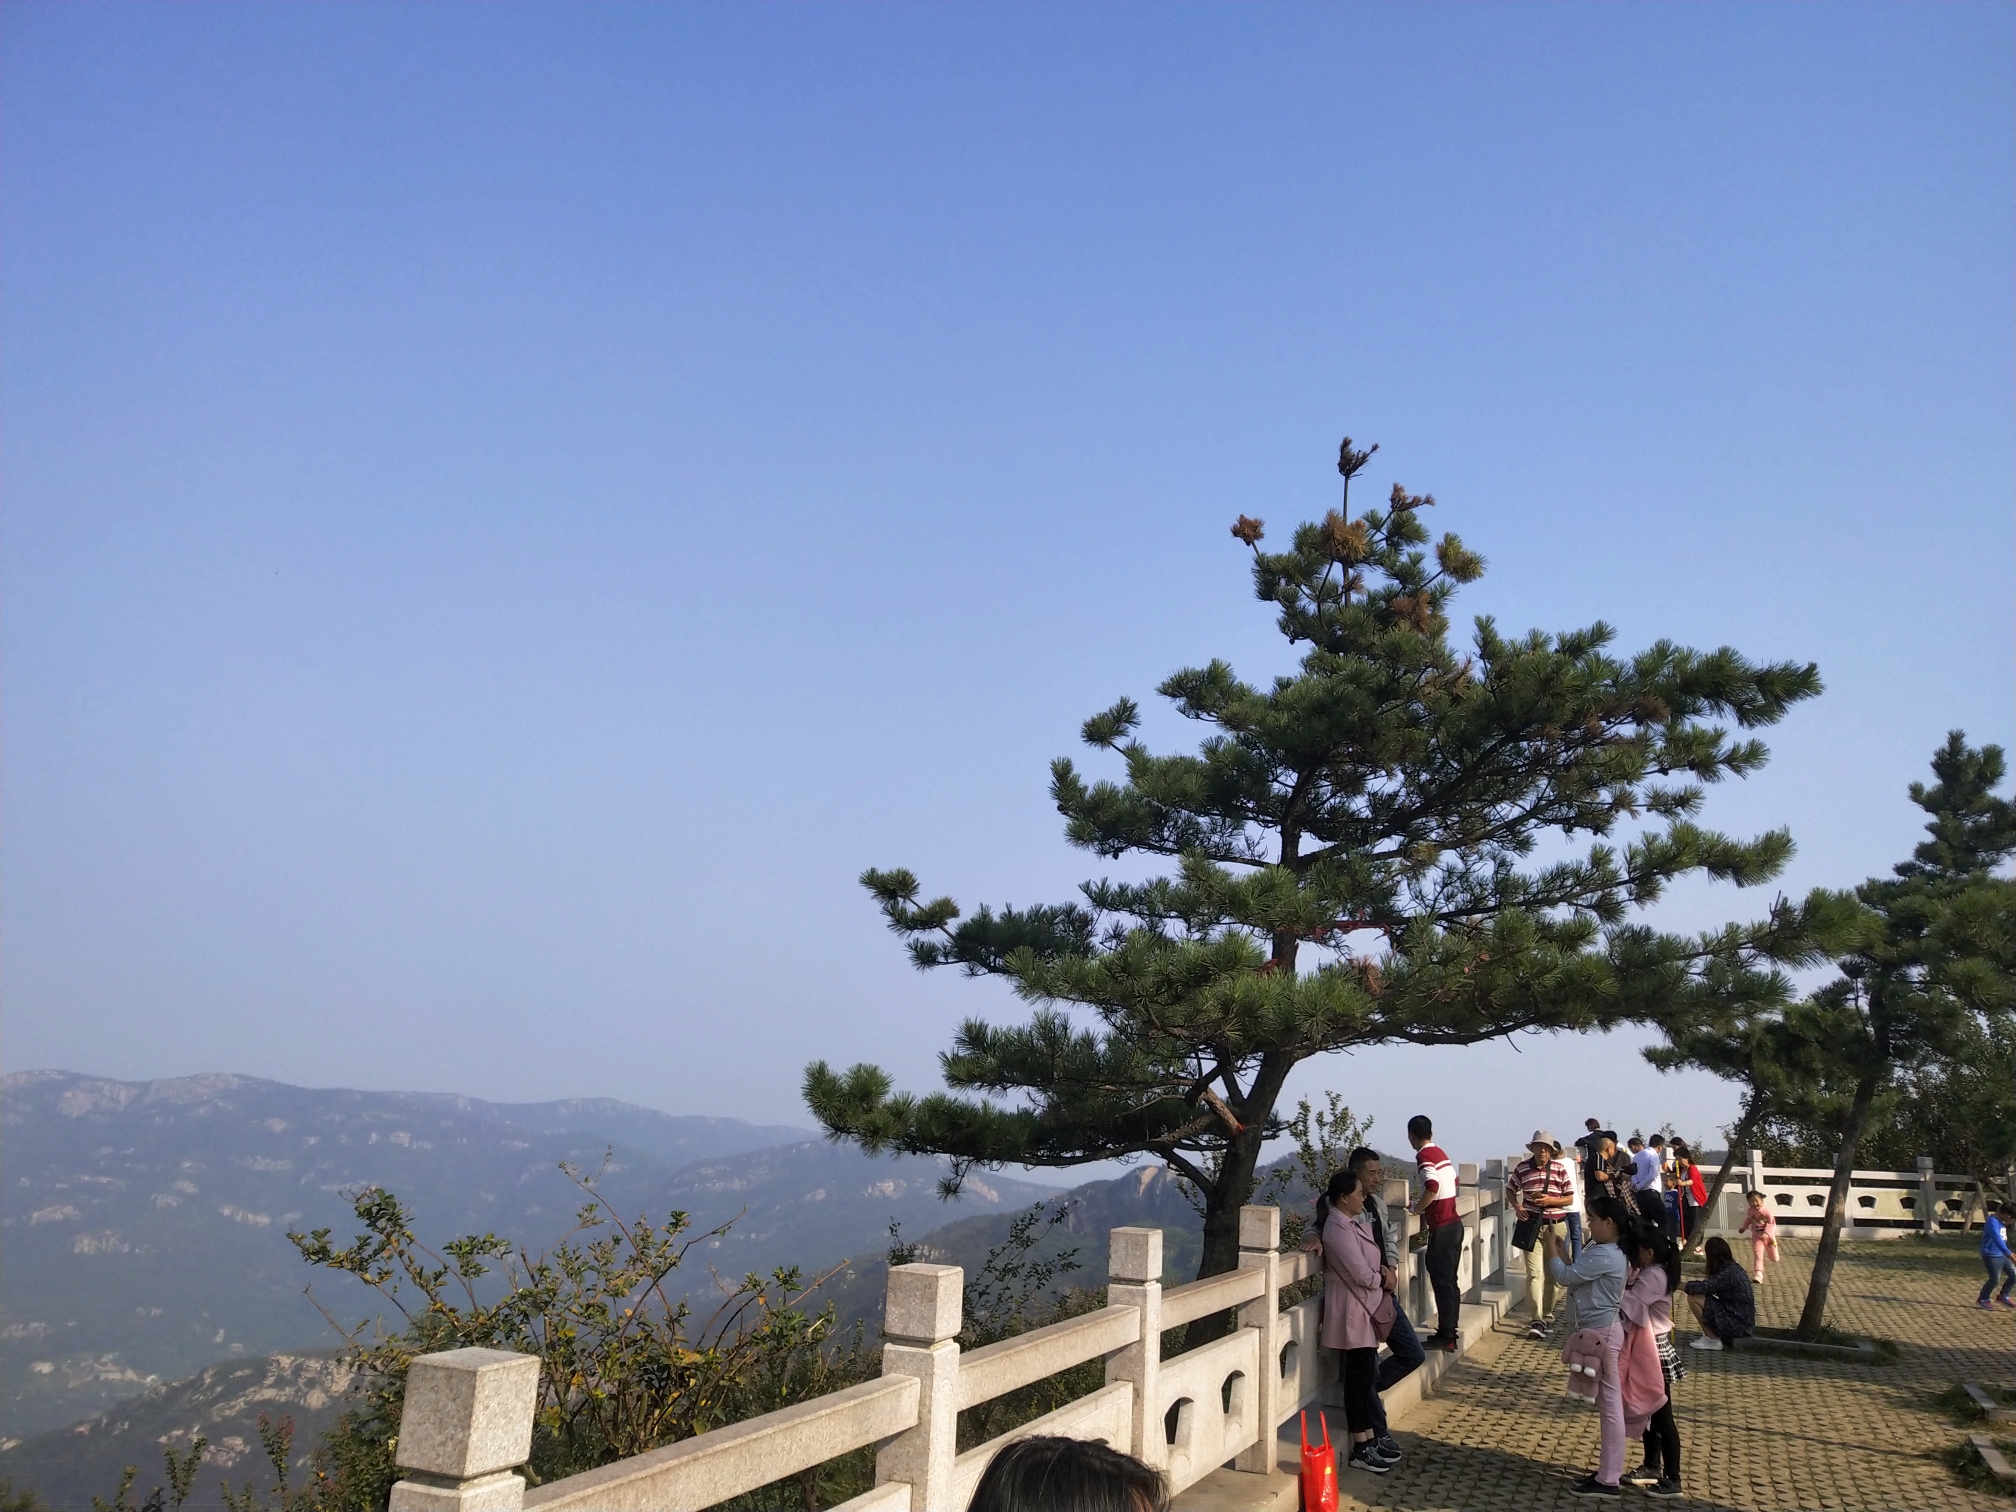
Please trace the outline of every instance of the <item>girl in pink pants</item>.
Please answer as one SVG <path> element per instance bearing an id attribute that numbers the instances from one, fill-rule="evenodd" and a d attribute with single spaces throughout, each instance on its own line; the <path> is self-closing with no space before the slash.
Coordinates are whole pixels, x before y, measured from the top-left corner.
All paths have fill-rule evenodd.
<path id="1" fill-rule="evenodd" d="M 1548 1226 L 1541 1231 L 1550 1275 L 1568 1289 L 1572 1328 L 1597 1334 L 1603 1352 L 1596 1401 L 1601 1428 L 1598 1471 L 1573 1487 L 1575 1495 L 1610 1498 L 1620 1496 L 1619 1482 L 1624 1466 L 1626 1432 L 1619 1354 L 1625 1338 L 1619 1312 L 1627 1282 L 1628 1265 L 1618 1240 L 1632 1222 L 1629 1210 L 1616 1198 L 1598 1195 L 1587 1203 L 1588 1242 L 1573 1263 L 1568 1260 L 1562 1238 Z"/>
<path id="2" fill-rule="evenodd" d="M 1753 1280 L 1758 1283 L 1763 1283 L 1766 1255 L 1775 1263 L 1779 1258 L 1776 1217 L 1766 1204 L 1764 1192 L 1752 1190 L 1748 1195 L 1748 1207 L 1744 1221 L 1738 1231 L 1750 1234 L 1753 1257 Z"/>

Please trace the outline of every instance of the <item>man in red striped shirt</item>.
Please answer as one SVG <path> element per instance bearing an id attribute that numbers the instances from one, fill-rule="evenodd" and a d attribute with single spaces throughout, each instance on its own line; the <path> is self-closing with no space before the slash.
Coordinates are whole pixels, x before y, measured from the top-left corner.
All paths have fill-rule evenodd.
<path id="1" fill-rule="evenodd" d="M 1454 1352 L 1459 1346 L 1460 1300 L 1458 1277 L 1464 1230 L 1457 1212 L 1458 1173 L 1444 1150 L 1433 1142 L 1432 1122 L 1426 1115 L 1415 1115 L 1408 1123 L 1408 1139 L 1417 1153 L 1417 1168 L 1422 1190 L 1412 1210 L 1423 1219 L 1427 1240 L 1424 1259 L 1437 1306 L 1437 1330 L 1425 1343 L 1427 1347 Z"/>
<path id="2" fill-rule="evenodd" d="M 1536 1130 L 1529 1144 L 1529 1158 L 1515 1165 L 1507 1185 L 1514 1210 L 1519 1219 L 1538 1216 L 1543 1232 L 1562 1223 L 1575 1200 L 1571 1174 L 1560 1156 L 1562 1147 L 1547 1130 Z M 1527 1336 L 1537 1339 L 1546 1339 L 1555 1308 L 1557 1286 L 1545 1263 L 1545 1252 L 1537 1235 L 1533 1246 L 1525 1251 L 1526 1269 L 1533 1315 Z"/>

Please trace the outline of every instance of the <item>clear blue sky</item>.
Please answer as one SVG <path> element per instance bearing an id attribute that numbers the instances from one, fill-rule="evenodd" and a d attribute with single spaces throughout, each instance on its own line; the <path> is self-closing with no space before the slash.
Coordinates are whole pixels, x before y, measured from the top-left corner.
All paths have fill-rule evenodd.
<path id="1" fill-rule="evenodd" d="M 1492 562 L 1457 607 L 1551 630 L 1609 618 L 1627 648 L 1660 637 L 1820 662 L 1829 692 L 1776 731 L 1767 772 L 1714 798 L 1707 817 L 1738 832 L 1789 824 L 1801 848 L 1784 887 L 1851 883 L 1904 855 L 1919 824 L 1903 793 L 1948 727 L 2011 743 L 2016 591 L 2016 8 L 1947 6 L 915 6 L 25 5 L 0 7 L 0 945 L 5 1062 L 141 1078 L 223 1068 L 307 1083 L 451 1089 L 500 1099 L 609 1094 L 676 1110 L 795 1120 L 805 1061 L 873 1059 L 920 1088 L 959 1015 L 1015 1009 L 995 986 L 914 973 L 853 879 L 865 864 L 906 864 L 967 901 L 1060 898 L 1102 864 L 1063 845 L 1045 775 L 1087 714 L 1214 654 L 1264 677 L 1285 660 L 1226 526 L 1239 511 L 1285 526 L 1331 505 L 1338 438 L 1380 441 L 1372 488 L 1401 479 Z M 1484 1049 L 1374 1052 L 1313 1067 L 1395 1140 L 1408 1112 L 1438 1111 L 1461 1159 L 1584 1115 L 1709 1133 L 1730 1105 L 1714 1085 L 1654 1076 L 1627 1035 Z M 1661 914 L 1680 926 L 1754 915 L 1764 895 L 1692 888 Z"/>

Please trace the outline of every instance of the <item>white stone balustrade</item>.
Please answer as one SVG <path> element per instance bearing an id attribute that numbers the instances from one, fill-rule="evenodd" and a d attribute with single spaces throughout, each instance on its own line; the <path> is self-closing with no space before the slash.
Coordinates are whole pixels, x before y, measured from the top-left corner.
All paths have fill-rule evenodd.
<path id="1" fill-rule="evenodd" d="M 1975 1175 L 1937 1172 L 1931 1157 L 1919 1157 L 1914 1171 L 1852 1170 L 1844 1238 L 1877 1239 L 1960 1229 L 1981 1220 L 1982 1184 Z M 1778 1220 L 1781 1236 L 1817 1235 L 1824 1219 L 1833 1174 L 1830 1168 L 1777 1167 L 1766 1164 L 1762 1151 L 1751 1149 L 1747 1164 L 1737 1164 L 1718 1210 L 1708 1216 L 1707 1232 L 1734 1237 L 1743 1219 L 1745 1190 L 1762 1190 Z M 2009 1189 L 2016 1189 L 2016 1164 L 2003 1175 Z M 1704 1181 L 1712 1181 L 1712 1166 L 1704 1172 Z"/>
<path id="2" fill-rule="evenodd" d="M 1279 1253 L 1280 1210 L 1250 1205 L 1241 1211 L 1239 1269 L 1200 1282 L 1164 1289 L 1161 1230 L 1123 1227 L 1111 1231 L 1107 1305 L 1098 1311 L 963 1354 L 959 1347 L 964 1277 L 959 1267 L 917 1263 L 889 1272 L 880 1379 L 527 1491 L 516 1470 L 529 1457 L 538 1381 L 537 1358 L 482 1349 L 421 1357 L 410 1376 L 397 1460 L 406 1477 L 393 1489 L 392 1512 L 674 1512 L 710 1506 L 868 1445 L 876 1447 L 876 1486 L 843 1505 L 847 1512 L 927 1512 L 963 1508 L 993 1455 L 1022 1436 L 1058 1434 L 1105 1442 L 1159 1468 L 1175 1494 L 1214 1473 L 1278 1489 L 1277 1430 L 1335 1387 L 1335 1355 L 1320 1348 L 1320 1294 L 1283 1310 L 1282 1290 L 1321 1272 L 1312 1253 Z M 961 1453 L 957 1447 L 957 1413 L 1093 1360 L 1104 1360 L 1105 1385 L 1043 1417 Z M 1462 1202 L 1472 1234 L 1472 1283 L 1503 1270 L 1502 1163 L 1492 1162 L 1498 1186 L 1477 1190 L 1474 1167 Z M 1161 1347 L 1164 1330 L 1236 1309 L 1237 1326 L 1209 1343 L 1165 1359 Z M 1402 1195 L 1388 1207 L 1406 1239 L 1405 1182 L 1395 1182 Z M 1421 1256 L 1403 1250 L 1411 1283 Z"/>

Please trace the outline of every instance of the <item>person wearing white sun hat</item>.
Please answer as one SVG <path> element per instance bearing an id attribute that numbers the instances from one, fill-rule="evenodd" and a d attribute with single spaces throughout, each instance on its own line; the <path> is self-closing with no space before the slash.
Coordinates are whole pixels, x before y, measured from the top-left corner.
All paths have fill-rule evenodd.
<path id="1" fill-rule="evenodd" d="M 1557 1283 L 1546 1267 L 1546 1253 L 1539 1234 L 1561 1227 L 1574 1203 L 1572 1180 L 1565 1163 L 1560 1160 L 1561 1144 L 1548 1130 L 1536 1130 L 1528 1143 L 1529 1157 L 1515 1166 L 1508 1185 L 1516 1218 L 1523 1224 L 1516 1237 L 1531 1238 L 1524 1254 L 1532 1316 L 1527 1332 L 1530 1338 L 1545 1339 L 1551 1325 L 1557 1297 Z"/>

